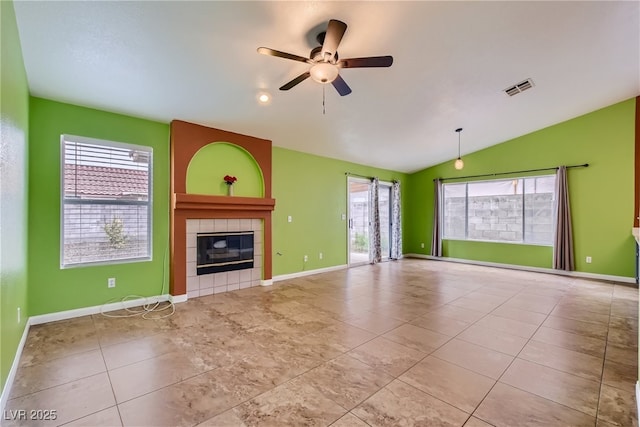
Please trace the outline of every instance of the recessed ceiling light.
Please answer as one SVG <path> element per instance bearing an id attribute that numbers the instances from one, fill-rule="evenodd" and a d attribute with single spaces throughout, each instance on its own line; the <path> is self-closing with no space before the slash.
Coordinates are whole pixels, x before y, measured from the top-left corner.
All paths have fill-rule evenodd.
<path id="1" fill-rule="evenodd" d="M 269 104 L 271 100 L 271 96 L 267 93 L 264 92 L 260 93 L 259 93 L 257 98 L 259 103 L 263 105 L 267 105 Z"/>

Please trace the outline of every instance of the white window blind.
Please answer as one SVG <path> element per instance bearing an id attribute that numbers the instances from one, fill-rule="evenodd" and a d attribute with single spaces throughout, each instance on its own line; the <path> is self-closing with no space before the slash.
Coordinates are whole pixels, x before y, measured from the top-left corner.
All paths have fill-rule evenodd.
<path id="1" fill-rule="evenodd" d="M 79 265 L 151 259 L 151 215 L 152 149 L 147 147 L 66 135 L 62 135 L 62 187 L 61 264 L 62 268 Z"/>

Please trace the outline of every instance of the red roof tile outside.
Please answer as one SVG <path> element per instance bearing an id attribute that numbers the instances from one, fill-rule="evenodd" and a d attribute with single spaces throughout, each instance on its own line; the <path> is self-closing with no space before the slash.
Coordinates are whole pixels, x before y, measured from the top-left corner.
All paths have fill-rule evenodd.
<path id="1" fill-rule="evenodd" d="M 67 197 L 90 198 L 139 198 L 146 197 L 148 193 L 148 172 L 143 170 L 139 170 L 120 168 L 65 164 L 65 194 Z"/>

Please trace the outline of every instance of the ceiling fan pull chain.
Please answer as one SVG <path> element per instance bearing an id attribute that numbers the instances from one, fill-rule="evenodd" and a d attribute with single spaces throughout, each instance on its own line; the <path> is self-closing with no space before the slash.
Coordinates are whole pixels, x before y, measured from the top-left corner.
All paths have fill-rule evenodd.
<path id="1" fill-rule="evenodd" d="M 323 115 L 327 114 L 326 113 L 325 106 L 325 86 L 327 85 L 322 85 L 323 93 L 323 99 L 322 103 L 323 109 Z"/>

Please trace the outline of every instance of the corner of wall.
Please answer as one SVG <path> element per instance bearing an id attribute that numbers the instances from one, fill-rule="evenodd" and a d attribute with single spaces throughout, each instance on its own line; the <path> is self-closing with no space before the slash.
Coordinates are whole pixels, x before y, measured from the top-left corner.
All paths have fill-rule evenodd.
<path id="1" fill-rule="evenodd" d="M 0 100 L 0 246 L 0 322 L 3 326 L 0 338 L 0 388 L 2 392 L 2 406 L 6 400 L 10 386 L 11 376 L 20 353 L 21 344 L 28 330 L 27 294 L 28 188 L 29 102 L 29 92 L 20 43 L 13 2 L 9 1 L 0 1 L 0 27 L 2 43 L 0 66 L 0 90 L 3 95 Z"/>

